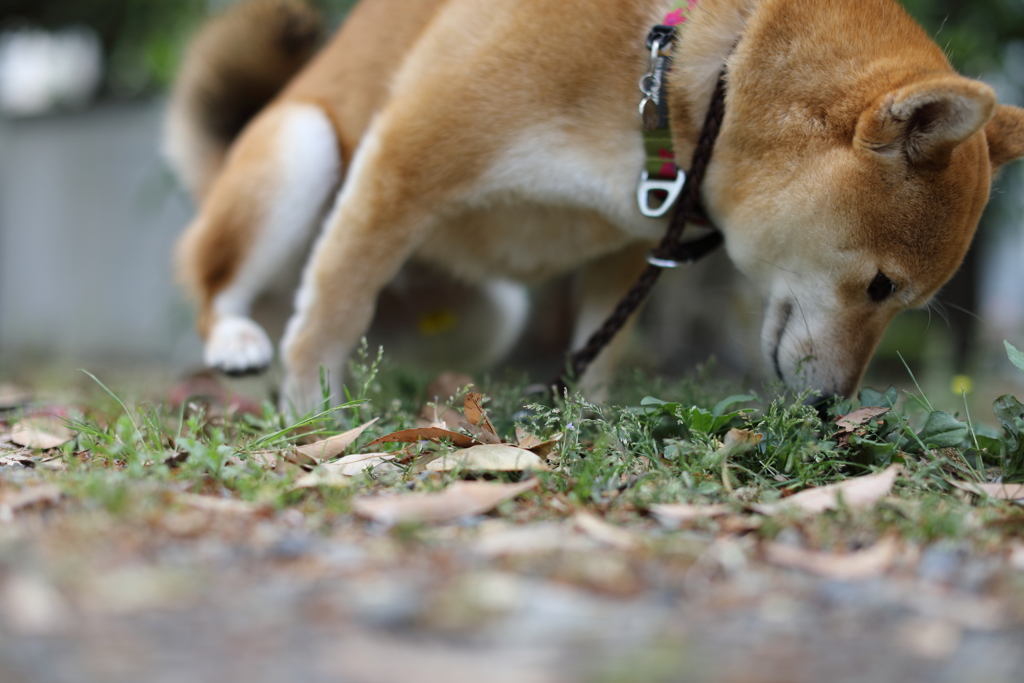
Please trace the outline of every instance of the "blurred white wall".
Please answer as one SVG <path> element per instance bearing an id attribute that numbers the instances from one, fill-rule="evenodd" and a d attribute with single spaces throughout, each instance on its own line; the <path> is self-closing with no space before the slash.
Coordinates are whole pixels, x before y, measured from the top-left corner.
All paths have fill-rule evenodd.
<path id="1" fill-rule="evenodd" d="M 173 184 L 157 153 L 163 103 L 151 101 L 137 104 L 102 106 L 78 112 L 29 119 L 0 121 L 0 366 L 28 356 L 43 359 L 136 359 L 183 365 L 197 356 L 198 341 L 192 330 L 190 309 L 173 286 L 169 250 L 192 210 L 185 195 Z"/>

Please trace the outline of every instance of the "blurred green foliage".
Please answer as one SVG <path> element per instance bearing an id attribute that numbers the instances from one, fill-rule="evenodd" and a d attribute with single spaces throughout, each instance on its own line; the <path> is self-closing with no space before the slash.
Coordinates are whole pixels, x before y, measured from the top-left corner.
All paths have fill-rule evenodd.
<path id="1" fill-rule="evenodd" d="M 1004 48 L 1010 41 L 1024 39 L 1024 3 L 1020 0 L 902 0 L 905 7 L 928 31 L 945 50 L 952 63 L 966 75 L 976 77 L 984 73 L 1003 68 Z"/>
<path id="2" fill-rule="evenodd" d="M 0 0 L 0 27 L 24 24 L 54 28 L 83 23 L 97 31 L 103 43 L 108 62 L 107 93 L 115 95 L 129 95 L 167 86 L 172 78 L 182 51 L 189 37 L 205 16 L 228 5 L 233 0 Z M 969 75 L 975 76 L 1001 68 L 1006 44 L 1011 40 L 1024 38 L 1024 2 L 1020 0 L 902 0 L 909 10 L 943 46 L 956 66 Z M 313 0 L 337 23 L 357 0 Z"/>
<path id="3" fill-rule="evenodd" d="M 102 42 L 107 63 L 105 84 L 107 94 L 120 97 L 138 94 L 165 87 L 172 79 L 182 52 L 189 38 L 206 16 L 230 4 L 232 0 L 0 0 L 0 29 L 23 26 L 57 29 L 73 25 L 86 25 L 96 31 Z M 356 0 L 310 0 L 337 24 Z"/>

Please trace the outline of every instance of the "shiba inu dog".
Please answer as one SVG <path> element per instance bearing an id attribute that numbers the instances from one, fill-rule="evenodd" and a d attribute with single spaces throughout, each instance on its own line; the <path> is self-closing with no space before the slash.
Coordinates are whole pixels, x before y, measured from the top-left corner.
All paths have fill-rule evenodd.
<path id="1" fill-rule="evenodd" d="M 272 342 L 248 314 L 255 295 L 313 243 L 281 348 L 285 401 L 301 412 L 317 402 L 321 367 L 340 378 L 345 358 L 367 329 L 378 294 L 408 260 L 426 262 L 482 287 L 506 280 L 531 280 L 579 269 L 584 287 L 576 342 L 596 327 L 642 267 L 645 250 L 663 234 L 668 219 L 644 217 L 637 207 L 636 187 L 645 159 L 636 85 L 648 67 L 647 33 L 676 6 L 669 0 L 363 0 L 330 43 L 300 70 L 312 51 L 313 17 L 298 0 L 249 0 L 207 26 L 189 55 L 173 100 L 167 148 L 202 207 L 181 241 L 178 257 L 183 278 L 198 299 L 208 364 L 234 373 L 259 369 L 271 362 Z M 990 86 L 955 74 L 941 50 L 894 0 L 692 0 L 667 79 L 667 100 L 677 165 L 688 163 L 720 72 L 726 80 L 725 117 L 702 190 L 704 209 L 723 234 L 732 263 L 758 285 L 767 303 L 761 343 L 767 366 L 788 384 L 829 395 L 853 392 L 888 322 L 899 310 L 923 304 L 955 272 L 971 241 L 997 168 L 1024 154 L 1024 110 L 998 104 Z M 284 88 L 243 127 L 241 113 L 278 86 Z"/>

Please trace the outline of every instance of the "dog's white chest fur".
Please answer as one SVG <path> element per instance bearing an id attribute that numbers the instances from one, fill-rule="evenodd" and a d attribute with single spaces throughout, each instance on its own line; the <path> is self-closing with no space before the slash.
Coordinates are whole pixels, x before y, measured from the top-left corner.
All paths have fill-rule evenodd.
<path id="1" fill-rule="evenodd" d="M 439 264 L 461 277 L 478 280 L 495 276 L 532 280 L 571 270 L 588 261 L 639 240 L 656 240 L 664 231 L 666 222 L 645 217 L 637 209 L 635 189 L 643 159 L 641 134 L 606 136 L 555 120 L 525 129 L 500 152 L 469 194 L 447 214 L 440 217 L 417 251 L 418 258 Z"/>

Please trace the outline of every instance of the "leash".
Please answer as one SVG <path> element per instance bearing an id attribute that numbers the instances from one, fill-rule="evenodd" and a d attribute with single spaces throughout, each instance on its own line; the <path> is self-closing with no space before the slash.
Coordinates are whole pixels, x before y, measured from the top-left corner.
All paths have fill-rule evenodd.
<path id="1" fill-rule="evenodd" d="M 688 173 L 679 172 L 675 183 L 681 184 L 678 203 L 662 241 L 648 256 L 648 265 L 638 279 L 598 330 L 591 335 L 585 346 L 568 357 L 565 371 L 551 384 L 555 394 L 562 395 L 571 379 L 581 377 L 589 365 L 623 327 L 629 318 L 645 300 L 664 269 L 690 264 L 709 254 L 723 243 L 723 236 L 717 231 L 697 240 L 684 243 L 680 241 L 687 222 L 695 218 L 699 219 L 700 190 L 724 116 L 725 106 L 725 69 L 719 76 L 697 145 L 694 151 Z M 662 61 L 659 75 L 657 59 L 664 45 L 658 38 L 668 26 L 654 26 L 648 38 L 648 45 L 652 50 L 652 70 L 640 81 L 645 97 L 640 106 L 641 115 L 646 119 L 650 118 L 651 104 L 657 107 L 658 120 L 664 123 L 668 120 L 661 76 L 668 65 Z M 670 189 L 655 185 L 664 181 L 649 181 L 649 171 L 644 170 L 637 198 L 643 211 L 651 190 L 665 190 L 670 194 L 655 211 L 662 209 L 661 215 L 668 211 L 674 198 Z M 654 78 L 647 88 L 643 85 L 648 78 Z M 666 37 L 670 41 L 674 41 L 674 31 Z"/>

